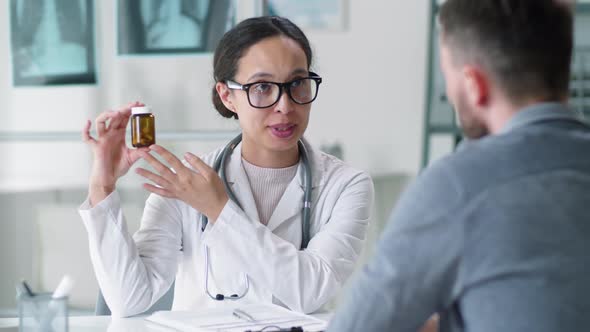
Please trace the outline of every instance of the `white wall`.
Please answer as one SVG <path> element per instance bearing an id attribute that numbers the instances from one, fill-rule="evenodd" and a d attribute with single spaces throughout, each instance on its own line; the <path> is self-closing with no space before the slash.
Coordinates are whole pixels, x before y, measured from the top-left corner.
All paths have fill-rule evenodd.
<path id="1" fill-rule="evenodd" d="M 307 32 L 316 53 L 314 67 L 325 79 L 313 108 L 312 118 L 307 135 L 316 144 L 343 143 L 346 160 L 355 166 L 376 173 L 400 172 L 414 174 L 418 169 L 422 134 L 428 9 L 428 0 L 402 1 L 375 0 L 371 1 L 349 0 L 348 28 L 341 32 Z M 116 56 L 116 9 L 114 0 L 96 1 L 96 49 L 99 85 L 52 87 L 12 87 L 10 57 L 8 1 L 2 0 L 0 6 L 0 112 L 0 131 L 79 131 L 85 120 L 94 117 L 103 110 L 116 107 L 139 98 L 155 108 L 159 130 L 216 129 L 234 129 L 236 124 L 217 115 L 210 104 L 211 70 L 212 55 L 137 57 Z M 47 144 L 36 143 L 0 144 L 0 187 L 36 186 L 49 187 L 68 183 L 73 186 L 84 184 L 88 173 L 89 157 L 87 149 L 80 142 Z M 201 154 L 210 147 L 194 142 L 194 150 Z"/>
<path id="2" fill-rule="evenodd" d="M 428 0 L 399 1 L 383 0 L 372 1 L 350 0 L 350 18 L 349 31 L 342 33 L 322 33 L 312 32 L 308 34 L 316 50 L 316 69 L 326 78 L 320 89 L 320 95 L 312 110 L 313 115 L 307 134 L 316 142 L 343 142 L 345 158 L 354 165 L 378 173 L 398 172 L 415 174 L 418 170 L 422 137 L 428 27 Z"/>

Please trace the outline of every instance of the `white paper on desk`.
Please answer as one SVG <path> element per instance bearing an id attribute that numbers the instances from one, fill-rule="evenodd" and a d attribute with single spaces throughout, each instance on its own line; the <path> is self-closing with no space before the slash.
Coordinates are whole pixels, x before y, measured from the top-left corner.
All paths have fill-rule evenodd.
<path id="1" fill-rule="evenodd" d="M 159 311 L 144 319 L 157 324 L 165 326 L 181 331 L 215 331 L 242 332 L 246 330 L 260 330 L 268 325 L 277 326 L 283 328 L 289 328 L 295 326 L 300 326 L 306 331 L 321 331 L 327 329 L 327 322 L 321 320 L 310 316 L 290 311 L 282 307 L 270 304 L 247 304 L 234 306 L 247 313 L 255 319 L 255 322 L 250 322 L 233 316 L 232 313 L 234 308 L 230 307 L 219 308 L 193 312 L 185 311 Z"/>

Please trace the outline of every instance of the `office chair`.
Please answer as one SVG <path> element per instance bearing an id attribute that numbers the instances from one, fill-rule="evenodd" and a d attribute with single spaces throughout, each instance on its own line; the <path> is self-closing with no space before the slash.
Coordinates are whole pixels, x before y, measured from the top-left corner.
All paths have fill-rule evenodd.
<path id="1" fill-rule="evenodd" d="M 150 308 L 141 314 L 150 314 L 156 311 L 167 310 L 171 310 L 174 297 L 174 282 L 168 291 L 157 301 Z M 97 300 L 95 308 L 95 316 L 107 316 L 111 315 L 111 311 L 105 301 L 101 291 L 99 290 Z"/>

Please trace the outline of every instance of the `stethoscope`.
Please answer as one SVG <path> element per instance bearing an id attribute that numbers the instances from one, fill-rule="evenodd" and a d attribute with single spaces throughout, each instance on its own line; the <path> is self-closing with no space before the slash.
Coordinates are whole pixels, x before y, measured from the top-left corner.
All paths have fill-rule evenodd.
<path id="1" fill-rule="evenodd" d="M 298 143 L 299 152 L 303 167 L 303 172 L 304 192 L 302 214 L 302 238 L 301 249 L 306 249 L 310 239 L 311 194 L 312 190 L 311 177 L 311 169 L 306 148 L 300 139 Z M 227 181 L 225 170 L 229 157 L 237 146 L 242 140 L 242 134 L 240 134 L 229 142 L 216 159 L 214 163 L 213 168 L 219 175 L 224 185 L 226 192 L 231 200 L 241 209 L 243 209 Z M 219 301 L 227 300 L 237 300 L 242 298 L 249 292 L 249 281 L 248 276 L 244 273 L 245 284 L 246 284 L 244 291 L 240 294 L 233 294 L 229 296 L 221 294 L 212 295 L 209 290 L 208 286 L 209 268 L 209 248 L 205 245 L 205 290 L 207 294 L 211 299 Z M 203 233 L 208 223 L 208 218 L 203 214 L 201 216 L 202 231 Z"/>

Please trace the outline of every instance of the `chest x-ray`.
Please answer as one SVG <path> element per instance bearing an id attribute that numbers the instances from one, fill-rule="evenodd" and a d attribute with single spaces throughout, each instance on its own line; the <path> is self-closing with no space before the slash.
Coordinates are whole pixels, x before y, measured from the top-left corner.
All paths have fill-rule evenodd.
<path id="1" fill-rule="evenodd" d="M 119 54 L 168 53 L 199 52 L 208 52 L 213 51 L 222 35 L 233 26 L 235 18 L 234 11 L 234 0 L 118 0 L 119 41 Z"/>
<path id="2" fill-rule="evenodd" d="M 13 77 L 15 85 L 42 85 L 95 83 L 93 12 L 93 5 L 92 0 L 11 0 L 11 28 Z"/>
<path id="3" fill-rule="evenodd" d="M 305 30 L 309 29 L 318 30 L 331 30 L 336 31 L 341 30 L 345 27 L 346 11 L 346 0 L 323 0 L 319 1 L 315 0 L 264 0 L 264 10 L 266 15 L 274 15 L 287 17 L 295 23 L 301 28 Z"/>

